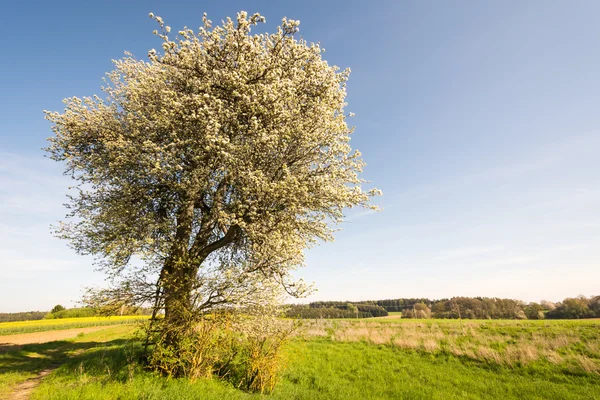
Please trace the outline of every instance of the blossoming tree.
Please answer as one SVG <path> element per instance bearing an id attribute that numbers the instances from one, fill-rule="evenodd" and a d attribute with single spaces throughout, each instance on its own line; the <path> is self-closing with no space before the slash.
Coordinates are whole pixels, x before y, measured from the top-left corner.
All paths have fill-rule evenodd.
<path id="1" fill-rule="evenodd" d="M 198 32 L 185 28 L 173 40 L 161 18 L 150 14 L 160 27 L 154 33 L 162 39 L 162 51 L 151 50 L 147 61 L 139 61 L 129 54 L 115 62 L 115 70 L 109 73 L 103 97 L 68 98 L 64 112 L 45 112 L 54 132 L 47 150 L 54 160 L 66 163 L 66 170 L 78 183 L 70 197 L 68 220 L 57 230 L 79 253 L 96 255 L 112 281 L 112 287 L 96 297 L 102 301 L 135 304 L 154 302 L 157 309 L 164 309 L 165 326 L 179 328 L 168 332 L 168 341 L 175 346 L 194 327 L 195 317 L 219 308 L 271 302 L 280 288 L 295 296 L 301 296 L 307 287 L 291 278 L 290 271 L 303 264 L 303 250 L 319 240 L 332 240 L 332 228 L 343 219 L 343 209 L 356 206 L 371 207 L 369 199 L 379 191 L 363 191 L 359 174 L 364 164 L 358 151 L 352 151 L 349 143 L 351 132 L 344 110 L 348 70 L 340 71 L 322 59 L 323 48 L 295 37 L 300 22 L 284 18 L 274 34 L 251 34 L 251 27 L 265 20 L 260 14 L 238 13 L 236 22 L 230 19 L 214 29 L 207 17 Z"/>

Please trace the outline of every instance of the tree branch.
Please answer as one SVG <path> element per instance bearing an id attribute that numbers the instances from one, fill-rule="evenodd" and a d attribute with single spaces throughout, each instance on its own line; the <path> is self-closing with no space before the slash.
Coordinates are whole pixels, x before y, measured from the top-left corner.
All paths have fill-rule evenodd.
<path id="1" fill-rule="evenodd" d="M 241 228 L 237 225 L 232 225 L 227 231 L 224 236 L 217 240 L 205 246 L 201 249 L 196 248 L 192 248 L 193 256 L 198 259 L 203 260 L 214 251 L 219 249 L 227 245 L 235 240 L 241 233 Z"/>

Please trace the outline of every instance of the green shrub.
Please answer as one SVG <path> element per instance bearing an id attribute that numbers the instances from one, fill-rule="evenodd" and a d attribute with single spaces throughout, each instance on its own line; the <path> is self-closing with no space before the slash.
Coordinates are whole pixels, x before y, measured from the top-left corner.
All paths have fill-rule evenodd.
<path id="1" fill-rule="evenodd" d="M 57 312 L 52 312 L 46 315 L 45 319 L 52 319 L 73 318 L 81 318 L 90 317 L 98 315 L 97 310 L 92 308 L 73 308 L 71 309 L 64 309 Z"/>
<path id="2" fill-rule="evenodd" d="M 226 313 L 218 315 L 212 315 L 201 320 L 192 331 L 183 335 L 179 332 L 170 332 L 167 326 L 155 331 L 162 332 L 153 338 L 153 347 L 148 362 L 150 368 L 170 377 L 186 376 L 193 380 L 205 377 L 218 376 L 232 383 L 235 387 L 252 392 L 268 393 L 272 391 L 285 364 L 280 351 L 295 327 L 291 322 L 267 316 L 238 315 Z M 170 334 L 184 339 L 173 341 L 168 339 Z M 154 323 L 163 324 L 163 320 Z"/>
<path id="3" fill-rule="evenodd" d="M 65 310 L 65 307 L 59 304 L 55 306 L 54 306 L 50 312 L 51 313 L 53 314 L 61 311 Z"/>

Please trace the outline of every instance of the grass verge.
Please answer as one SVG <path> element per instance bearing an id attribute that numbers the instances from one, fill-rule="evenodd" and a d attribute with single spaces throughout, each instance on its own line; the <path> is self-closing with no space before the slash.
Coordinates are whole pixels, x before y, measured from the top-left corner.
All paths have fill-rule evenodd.
<path id="1" fill-rule="evenodd" d="M 133 326 L 120 326 L 78 337 L 70 341 L 26 346 L 0 356 L 0 387 L 15 385 L 6 376 L 18 376 L 20 381 L 49 365 L 61 365 L 33 392 L 32 399 L 250 399 L 258 398 L 279 399 L 501 399 L 600 399 L 600 380 L 597 374 L 580 371 L 574 373 L 563 365 L 538 360 L 525 365 L 507 365 L 455 355 L 444 351 L 431 352 L 424 349 L 409 349 L 387 344 L 375 344 L 364 340 L 343 342 L 331 337 L 297 337 L 285 349 L 288 367 L 280 383 L 271 395 L 265 396 L 243 392 L 224 382 L 214 379 L 200 379 L 194 382 L 182 379 L 167 379 L 145 370 L 138 361 L 141 349 L 140 343 L 132 339 Z M 583 329 L 580 336 L 582 343 L 596 338 L 584 336 L 590 333 Z"/>

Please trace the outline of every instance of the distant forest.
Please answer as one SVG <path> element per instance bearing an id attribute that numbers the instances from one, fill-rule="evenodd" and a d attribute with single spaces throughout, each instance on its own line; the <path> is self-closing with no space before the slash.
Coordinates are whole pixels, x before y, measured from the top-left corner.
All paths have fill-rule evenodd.
<path id="1" fill-rule="evenodd" d="M 49 312 L 32 311 L 27 312 L 7 313 L 0 313 L 0 322 L 13 322 L 18 321 L 35 320 L 39 320 L 43 319 Z"/>
<path id="2" fill-rule="evenodd" d="M 600 296 L 585 297 L 580 296 L 575 298 L 567 298 L 557 303 L 546 301 L 526 303 L 521 300 L 478 297 L 457 297 L 450 299 L 433 300 L 425 298 L 406 298 L 353 302 L 331 301 L 321 301 L 308 304 L 297 304 L 291 305 L 286 313 L 287 317 L 302 318 L 366 318 L 386 316 L 391 312 L 401 313 L 402 318 L 483 319 L 567 319 L 600 318 Z"/>
<path id="3" fill-rule="evenodd" d="M 521 300 L 478 297 L 457 297 L 450 299 L 404 298 L 355 302 L 343 301 L 320 301 L 307 304 L 293 304 L 288 306 L 286 316 L 293 318 L 366 318 L 388 316 L 390 312 L 401 313 L 401 318 L 482 319 L 567 319 L 600 318 L 600 296 L 585 297 L 581 296 L 574 298 L 568 298 L 556 303 L 546 301 L 526 303 Z M 52 312 L 40 312 L 0 313 L 0 322 L 93 316 L 100 314 L 97 310 L 89 308 L 59 309 Z M 124 309 L 124 315 L 150 315 L 151 309 Z"/>

